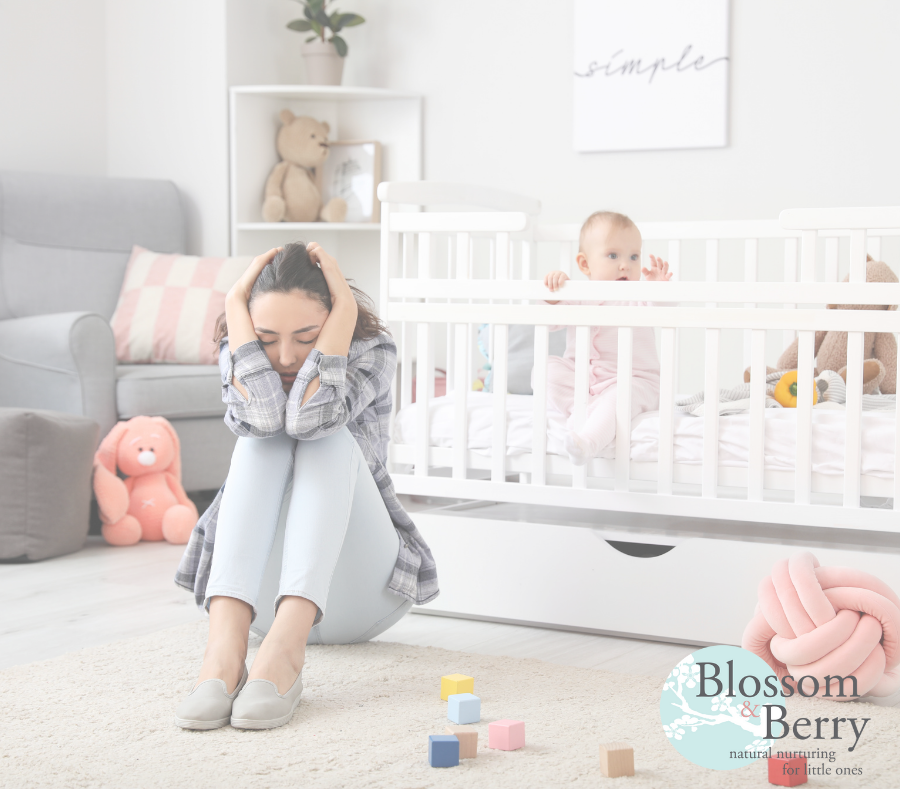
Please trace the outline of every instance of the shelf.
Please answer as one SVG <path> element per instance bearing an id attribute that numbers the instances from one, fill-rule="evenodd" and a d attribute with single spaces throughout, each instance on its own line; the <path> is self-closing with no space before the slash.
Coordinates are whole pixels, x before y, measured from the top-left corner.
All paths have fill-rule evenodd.
<path id="1" fill-rule="evenodd" d="M 262 222 L 238 223 L 235 227 L 240 231 L 277 231 L 281 230 L 290 231 L 324 230 L 329 231 L 380 231 L 381 226 L 378 222 L 361 223 L 304 222 L 300 223 L 282 222 L 268 223 Z"/>
<path id="2" fill-rule="evenodd" d="M 406 92 L 367 87 L 332 86 L 312 85 L 250 85 L 246 86 L 234 86 L 230 89 L 233 94 L 269 96 L 284 98 L 305 98 L 335 101 L 350 101 L 388 99 L 420 99 L 419 95 Z"/>

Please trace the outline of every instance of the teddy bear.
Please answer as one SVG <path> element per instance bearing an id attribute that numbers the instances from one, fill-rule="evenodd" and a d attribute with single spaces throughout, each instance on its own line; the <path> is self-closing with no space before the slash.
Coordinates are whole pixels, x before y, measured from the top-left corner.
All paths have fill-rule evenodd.
<path id="1" fill-rule="evenodd" d="M 95 455 L 93 485 L 100 512 L 103 536 L 111 545 L 132 545 L 142 540 L 153 541 L 165 540 L 175 544 L 185 544 L 198 519 L 197 509 L 187 496 L 181 484 L 180 444 L 176 431 L 166 419 L 161 417 L 138 416 L 126 421 L 118 422 L 101 443 Z M 127 475 L 124 481 L 116 475 L 117 468 Z"/>
<path id="2" fill-rule="evenodd" d="M 894 334 L 866 332 L 864 337 L 863 360 L 863 394 L 896 394 L 897 344 Z M 814 350 L 816 365 L 815 376 L 826 370 L 837 372 L 846 382 L 847 346 L 847 332 L 827 331 L 817 331 L 815 335 Z M 898 278 L 887 264 L 867 256 L 866 282 L 897 283 Z M 794 339 L 778 360 L 776 368 L 767 368 L 767 373 L 798 369 L 798 340 Z M 896 310 L 898 305 L 843 305 L 829 304 L 826 309 L 863 310 Z M 750 381 L 750 371 L 748 367 L 744 374 L 744 382 Z M 843 282 L 850 281 L 848 275 Z"/>
<path id="3" fill-rule="evenodd" d="M 278 133 L 276 145 L 281 161 L 275 165 L 266 182 L 262 215 L 265 222 L 311 222 L 316 221 L 343 222 L 347 214 L 347 203 L 341 198 L 332 198 L 324 206 L 317 182 L 317 171 L 329 154 L 328 142 L 329 124 L 305 116 L 298 117 L 286 108 L 280 114 L 282 125 Z"/>

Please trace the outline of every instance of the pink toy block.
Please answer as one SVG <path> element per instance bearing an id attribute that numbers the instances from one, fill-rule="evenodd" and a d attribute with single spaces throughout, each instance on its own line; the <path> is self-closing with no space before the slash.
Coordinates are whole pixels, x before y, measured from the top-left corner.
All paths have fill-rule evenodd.
<path id="1" fill-rule="evenodd" d="M 767 759 L 768 765 L 768 780 L 770 784 L 781 786 L 792 787 L 807 783 L 806 767 L 807 763 L 806 757 L 792 754 L 779 757 L 771 757 Z"/>
<path id="2" fill-rule="evenodd" d="M 525 722 L 506 719 L 489 723 L 489 748 L 505 750 L 515 750 L 524 746 L 525 742 Z"/>

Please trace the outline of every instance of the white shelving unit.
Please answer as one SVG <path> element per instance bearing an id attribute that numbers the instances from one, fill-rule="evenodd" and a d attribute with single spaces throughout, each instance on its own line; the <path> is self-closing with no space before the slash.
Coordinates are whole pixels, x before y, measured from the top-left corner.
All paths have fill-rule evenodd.
<path id="1" fill-rule="evenodd" d="M 378 140 L 382 145 L 382 180 L 419 180 L 422 176 L 422 98 L 418 95 L 382 89 L 329 86 L 262 85 L 258 86 L 235 86 L 230 89 L 230 247 L 231 255 L 252 255 L 291 241 L 318 241 L 339 260 L 343 271 L 378 304 L 379 223 L 268 223 L 262 221 L 261 211 L 265 181 L 279 159 L 275 145 L 282 109 L 289 109 L 296 115 L 307 115 L 330 124 L 330 140 Z"/>

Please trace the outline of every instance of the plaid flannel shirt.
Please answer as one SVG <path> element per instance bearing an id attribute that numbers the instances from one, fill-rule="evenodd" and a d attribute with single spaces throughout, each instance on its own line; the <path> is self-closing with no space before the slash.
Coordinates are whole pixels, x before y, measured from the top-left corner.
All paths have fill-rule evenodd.
<path id="1" fill-rule="evenodd" d="M 353 341 L 347 356 L 324 355 L 314 348 L 299 372 L 289 394 L 285 395 L 280 377 L 272 367 L 260 342 L 256 341 L 240 346 L 232 355 L 226 338 L 220 346 L 219 364 L 222 376 L 222 398 L 228 407 L 224 422 L 238 436 L 270 437 L 285 432 L 298 440 L 311 440 L 327 436 L 346 425 L 360 446 L 402 543 L 388 589 L 417 604 L 428 603 L 439 594 L 435 564 L 430 550 L 398 499 L 386 467 L 390 413 L 392 409 L 391 383 L 396 365 L 396 346 L 389 334 L 383 334 L 373 339 Z M 225 484 L 200 518 L 191 535 L 175 577 L 176 584 L 193 592 L 198 606 L 203 605 L 213 554 L 217 519 Z M 304 405 L 300 405 L 307 387 L 318 375 L 320 387 Z M 236 376 L 250 396 L 246 399 L 231 383 Z"/>

